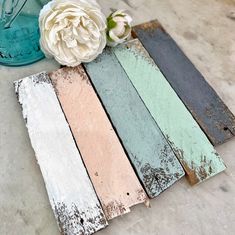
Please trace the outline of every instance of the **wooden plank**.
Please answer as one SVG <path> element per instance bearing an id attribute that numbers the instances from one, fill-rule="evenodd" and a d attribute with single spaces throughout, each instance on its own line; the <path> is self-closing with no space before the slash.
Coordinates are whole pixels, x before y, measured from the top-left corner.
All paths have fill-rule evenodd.
<path id="1" fill-rule="evenodd" d="M 89 235 L 107 226 L 105 217 L 88 176 L 68 125 L 64 116 L 50 80 L 46 73 L 43 72 L 15 82 L 15 87 L 19 102 L 22 106 L 23 114 L 28 130 L 30 139 L 45 182 L 50 202 L 52 207 L 60 229 L 63 234 L 80 235 Z"/>
<path id="2" fill-rule="evenodd" d="M 131 166 L 127 157 L 98 98 L 82 66 L 74 68 L 64 68 L 56 71 L 50 74 L 53 83 L 58 97 L 74 136 L 76 142 L 78 146 L 87 169 L 103 208 L 107 219 L 111 219 L 115 217 L 126 213 L 130 211 L 130 207 L 139 203 L 145 202 L 147 197 Z"/>
<path id="3" fill-rule="evenodd" d="M 156 123 L 153 119 L 133 86 L 127 76 L 125 72 L 120 65 L 117 59 L 110 49 L 106 49 L 98 59 L 91 63 L 85 64 L 86 70 L 90 77 L 101 99 L 106 110 L 110 116 L 112 122 L 117 132 L 140 179 L 146 190 L 149 197 L 153 198 L 170 186 L 184 175 L 184 171 L 178 161 Z"/>
<path id="4" fill-rule="evenodd" d="M 136 26 L 133 30 L 135 34 L 143 44 L 168 81 L 181 99 L 190 111 L 210 140 L 215 145 L 221 144 L 235 135 L 235 119 L 233 115 L 213 89 L 206 81 L 199 71 L 195 67 L 186 56 L 171 37 L 168 35 L 157 21 L 152 21 L 152 22 Z"/>
<path id="5" fill-rule="evenodd" d="M 223 161 L 217 153 L 203 132 L 169 84 L 147 52 L 138 40 L 136 39 L 114 49 L 115 54 L 128 76 L 140 95 L 151 114 L 158 124 L 163 133 L 167 138 L 173 149 L 184 167 L 184 168 L 191 183 L 194 184 L 204 181 L 214 175 L 219 173 L 225 169 Z"/>

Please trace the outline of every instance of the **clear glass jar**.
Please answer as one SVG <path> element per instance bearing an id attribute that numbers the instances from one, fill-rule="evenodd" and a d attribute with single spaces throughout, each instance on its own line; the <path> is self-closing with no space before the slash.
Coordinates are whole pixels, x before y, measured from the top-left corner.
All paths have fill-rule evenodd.
<path id="1" fill-rule="evenodd" d="M 0 0 L 0 64 L 11 66 L 17 66 L 29 64 L 37 61 L 43 58 L 44 56 L 40 49 L 39 42 L 39 38 L 38 15 L 44 4 L 49 1 L 43 0 Z"/>

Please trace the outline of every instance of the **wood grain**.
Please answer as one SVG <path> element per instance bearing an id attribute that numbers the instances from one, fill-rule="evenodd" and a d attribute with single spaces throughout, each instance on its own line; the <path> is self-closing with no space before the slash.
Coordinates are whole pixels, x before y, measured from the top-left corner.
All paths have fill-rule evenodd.
<path id="1" fill-rule="evenodd" d="M 133 28 L 134 33 L 143 44 L 168 81 L 181 99 L 190 111 L 210 140 L 215 145 L 221 144 L 231 138 L 235 135 L 235 118 L 227 107 L 213 89 L 206 81 L 199 71 L 195 67 L 186 56 L 171 37 L 166 33 L 158 21 L 153 21 L 151 22 L 137 26 Z"/>
<path id="2" fill-rule="evenodd" d="M 46 73 L 43 72 L 15 82 L 15 88 L 19 102 L 22 106 L 23 114 L 27 126 L 30 139 L 45 182 L 50 202 L 60 229 L 63 234 L 68 235 L 89 235 L 107 226 L 107 223 L 103 212 L 80 156 L 79 152 L 74 141 L 68 125 L 64 116 L 50 80 Z"/>
<path id="3" fill-rule="evenodd" d="M 122 215 L 130 211 L 130 207 L 139 203 L 145 202 L 147 197 L 126 155 L 98 98 L 82 66 L 74 68 L 64 68 L 56 71 L 50 74 L 53 83 L 58 97 L 80 151 L 85 164 L 103 208 L 107 219 L 111 219 L 117 216 Z"/>
<path id="4" fill-rule="evenodd" d="M 102 101 L 105 108 L 110 117 L 113 124 L 117 132 L 140 179 L 146 190 L 148 195 L 152 198 L 158 195 L 164 190 L 170 186 L 184 175 L 184 172 L 173 152 L 156 123 L 151 116 L 123 69 L 120 65 L 117 59 L 110 49 L 106 49 L 100 57 L 91 63 L 85 64 L 86 70 L 90 77 L 99 96 Z"/>
<path id="5" fill-rule="evenodd" d="M 140 42 L 136 39 L 114 49 L 114 52 L 125 71 L 142 98 L 151 114 L 158 124 L 163 133 L 167 138 L 173 149 L 184 167 L 190 182 L 194 184 L 201 182 L 219 173 L 225 169 L 223 161 L 217 153 L 205 135 L 179 98 L 151 58 Z"/>

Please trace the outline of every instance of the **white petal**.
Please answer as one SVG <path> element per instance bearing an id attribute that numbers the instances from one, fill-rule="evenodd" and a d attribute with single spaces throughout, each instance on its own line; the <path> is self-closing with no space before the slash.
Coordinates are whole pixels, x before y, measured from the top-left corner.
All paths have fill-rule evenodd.
<path id="1" fill-rule="evenodd" d="M 117 23 L 116 27 L 112 29 L 112 32 L 118 37 L 119 37 L 125 33 L 125 23 L 123 22 L 117 22 Z"/>
<path id="2" fill-rule="evenodd" d="M 109 33 L 110 38 L 115 42 L 120 43 L 121 41 L 118 36 L 116 36 L 114 32 L 112 31 L 114 30 L 110 30 Z"/>

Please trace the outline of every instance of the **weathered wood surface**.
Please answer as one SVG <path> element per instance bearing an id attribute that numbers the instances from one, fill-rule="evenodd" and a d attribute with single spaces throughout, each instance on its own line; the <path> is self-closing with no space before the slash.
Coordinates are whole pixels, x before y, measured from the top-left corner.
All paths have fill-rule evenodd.
<path id="1" fill-rule="evenodd" d="M 115 133 L 109 120 L 82 66 L 74 68 L 64 68 L 51 73 L 50 76 L 65 115 L 70 126 L 89 174 L 105 213 L 107 219 L 111 219 L 115 217 L 126 213 L 130 211 L 130 207 L 139 203 L 145 202 L 147 197 L 126 155 L 118 138 Z"/>
<path id="2" fill-rule="evenodd" d="M 85 65 L 87 73 L 88 73 L 107 111 L 116 130 L 140 179 L 146 190 L 149 197 L 153 198 L 170 186 L 184 175 L 184 172 L 181 166 L 160 130 L 156 123 L 151 116 L 123 69 L 120 65 L 117 59 L 110 49 L 106 49 L 100 57 L 93 62 Z"/>
<path id="3" fill-rule="evenodd" d="M 136 39 L 114 49 L 114 52 L 120 63 L 126 72 L 129 78 L 141 96 L 151 114 L 158 124 L 163 133 L 167 138 L 172 147 L 182 164 L 191 183 L 194 184 L 203 181 L 224 170 L 225 166 L 222 159 L 218 155 L 209 141 L 189 112 L 160 71 L 140 42 Z"/>
<path id="4" fill-rule="evenodd" d="M 27 126 L 30 139 L 45 182 L 50 202 L 52 207 L 60 229 L 63 234 L 70 235 L 89 235 L 107 226 L 107 223 L 104 214 L 84 166 L 78 150 L 73 139 L 72 135 L 48 76 L 45 72 L 40 73 L 15 82 L 15 88 L 19 102 L 22 106 L 23 114 Z"/>
<path id="5" fill-rule="evenodd" d="M 235 135 L 235 119 L 233 115 L 213 89 L 206 81 L 199 71 L 195 67 L 185 55 L 175 42 L 164 30 L 161 26 L 158 21 L 152 21 L 152 22 L 133 27 L 134 34 L 138 37 L 168 81 L 181 99 L 190 111 L 210 140 L 215 145 L 221 144 Z"/>

